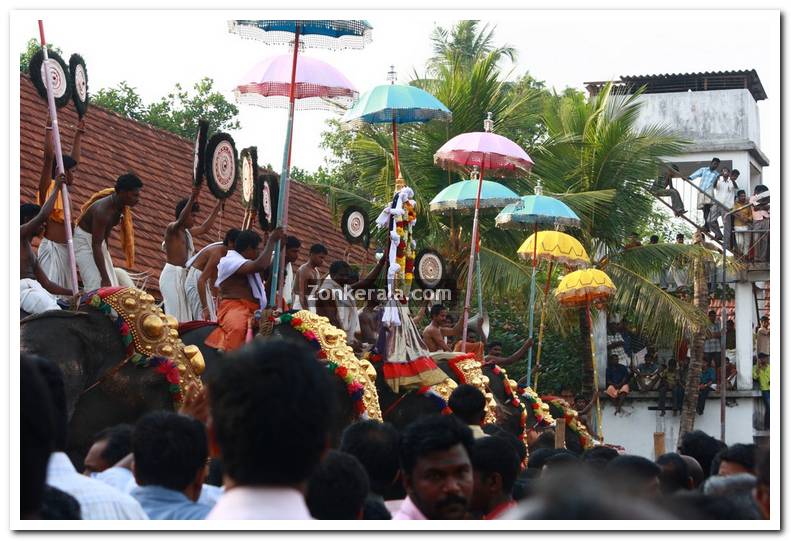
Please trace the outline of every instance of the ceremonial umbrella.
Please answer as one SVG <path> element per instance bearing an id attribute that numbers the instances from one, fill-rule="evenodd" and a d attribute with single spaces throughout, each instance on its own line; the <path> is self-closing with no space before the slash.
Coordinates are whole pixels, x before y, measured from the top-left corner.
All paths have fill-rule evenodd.
<path id="1" fill-rule="evenodd" d="M 557 199 L 542 195 L 542 188 L 539 182 L 535 188 L 535 194 L 524 196 L 516 203 L 508 205 L 496 216 L 495 221 L 496 226 L 505 229 L 533 229 L 535 235 L 540 227 L 551 227 L 555 228 L 568 227 L 576 227 L 580 225 L 580 219 L 573 210 Z M 535 293 L 535 278 L 537 270 L 537 255 L 534 250 L 533 264 L 529 302 L 529 338 L 533 338 L 533 328 Z M 532 347 L 528 352 L 528 364 L 526 374 L 527 381 L 529 384 L 532 368 Z"/>
<path id="2" fill-rule="evenodd" d="M 546 305 L 546 297 L 548 293 L 554 264 L 561 264 L 571 268 L 578 268 L 590 264 L 589 258 L 582 244 L 574 237 L 558 231 L 539 231 L 527 238 L 517 252 L 523 258 L 536 263 L 540 261 L 549 261 L 549 266 L 547 272 L 547 277 L 541 311 L 536 359 L 536 370 L 533 388 L 537 393 L 538 376 L 544 329 L 544 321 Z"/>
<path id="3" fill-rule="evenodd" d="M 470 180 L 465 180 L 449 185 L 436 195 L 429 204 L 430 210 L 435 212 L 458 211 L 474 211 L 477 200 L 479 209 L 501 208 L 510 203 L 519 200 L 519 196 L 509 188 L 499 183 L 492 181 L 482 180 L 480 196 L 478 200 L 478 190 L 479 184 L 477 176 L 478 171 L 476 167 Z M 480 270 L 479 250 L 476 249 L 477 260 L 475 264 L 478 296 L 479 313 L 483 314 L 483 305 Z"/>
<path id="4" fill-rule="evenodd" d="M 294 112 L 296 95 L 296 77 L 298 69 L 298 55 L 300 46 L 330 49 L 361 49 L 371 41 L 371 27 L 366 21 L 358 20 L 233 20 L 228 23 L 229 32 L 237 34 L 244 38 L 254 39 L 269 44 L 293 44 L 291 74 L 289 88 L 289 111 L 278 195 L 277 209 L 282 209 L 277 218 L 277 226 L 287 224 L 288 176 L 290 167 Z M 269 306 L 275 306 L 277 293 L 283 278 L 280 274 L 284 266 L 285 251 L 281 249 L 281 242 L 277 243 L 273 259 Z"/>
<path id="5" fill-rule="evenodd" d="M 598 377 L 595 356 L 595 348 L 590 308 L 591 302 L 608 300 L 617 289 L 607 274 L 597 269 L 591 268 L 575 271 L 563 277 L 555 291 L 555 296 L 562 305 L 569 307 L 585 307 L 590 335 L 590 342 L 596 404 L 597 412 L 599 438 L 603 440 L 601 410 L 598 392 Z"/>
<path id="6" fill-rule="evenodd" d="M 339 111 L 349 107 L 358 95 L 354 85 L 340 72 L 328 63 L 302 55 L 294 79 L 294 109 Z M 249 70 L 240 80 L 234 91 L 236 101 L 241 104 L 248 104 L 268 108 L 284 108 L 290 106 L 292 60 L 290 55 L 280 55 L 264 59 Z M 288 215 L 287 194 L 285 194 L 285 206 L 277 207 L 283 215 L 282 223 L 287 223 Z M 245 223 L 252 223 L 253 216 L 245 218 Z M 283 188 L 277 194 L 283 193 Z"/>
<path id="7" fill-rule="evenodd" d="M 350 127 L 355 127 L 365 124 L 390 123 L 392 125 L 394 154 L 394 171 L 397 184 L 400 174 L 397 128 L 398 124 L 417 123 L 423 123 L 433 120 L 451 121 L 452 115 L 450 110 L 436 98 L 427 92 L 415 86 L 395 84 L 396 74 L 393 65 L 387 75 L 391 84 L 379 85 L 364 93 L 356 103 L 347 111 L 342 119 L 343 123 Z"/>
<path id="8" fill-rule="evenodd" d="M 472 285 L 472 271 L 478 249 L 479 210 L 484 177 L 486 172 L 495 177 L 503 177 L 529 173 L 534 163 L 521 147 L 505 137 L 492 133 L 493 121 L 489 112 L 482 132 L 473 132 L 461 134 L 447 141 L 434 155 L 434 163 L 444 169 L 461 172 L 465 172 L 477 166 L 480 171 L 474 208 L 473 223 L 467 278 L 467 286 L 464 310 L 462 346 L 462 352 L 466 352 L 467 323 L 469 316 L 469 308 Z"/>

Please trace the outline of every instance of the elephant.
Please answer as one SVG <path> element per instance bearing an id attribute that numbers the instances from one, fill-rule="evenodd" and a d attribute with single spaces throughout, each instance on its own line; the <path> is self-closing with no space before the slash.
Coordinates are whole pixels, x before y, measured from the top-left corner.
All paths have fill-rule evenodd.
<path id="1" fill-rule="evenodd" d="M 25 318 L 20 323 L 20 350 L 52 360 L 61 368 L 64 378 L 67 410 L 69 422 L 68 429 L 67 453 L 78 470 L 82 469 L 83 459 L 93 441 L 93 436 L 102 429 L 121 423 L 133 423 L 146 412 L 158 409 L 172 409 L 172 399 L 167 381 L 152 369 L 139 368 L 131 363 L 122 363 L 127 356 L 125 347 L 113 321 L 99 310 L 88 307 L 78 312 L 55 310 Z"/>

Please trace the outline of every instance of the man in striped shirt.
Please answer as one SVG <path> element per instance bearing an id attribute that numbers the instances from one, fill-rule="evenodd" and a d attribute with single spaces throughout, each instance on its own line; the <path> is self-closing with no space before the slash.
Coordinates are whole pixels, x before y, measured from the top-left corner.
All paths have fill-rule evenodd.
<path id="1" fill-rule="evenodd" d="M 698 208 L 703 210 L 704 220 L 703 230 L 708 232 L 709 213 L 711 209 L 714 183 L 720 176 L 718 169 L 720 162 L 719 158 L 714 157 L 709 166 L 700 168 L 687 177 L 686 180 L 691 181 L 694 179 L 701 178 L 699 188 L 703 193 L 698 193 Z"/>

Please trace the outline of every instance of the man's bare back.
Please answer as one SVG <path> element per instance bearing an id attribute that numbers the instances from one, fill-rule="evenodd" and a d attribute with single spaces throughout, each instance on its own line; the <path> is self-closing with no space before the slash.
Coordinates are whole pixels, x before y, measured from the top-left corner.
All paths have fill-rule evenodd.
<path id="1" fill-rule="evenodd" d="M 317 286 L 318 286 L 321 275 L 319 268 L 312 265 L 310 260 L 299 267 L 296 275 L 297 281 L 297 291 L 300 297 L 300 303 L 303 309 L 308 307 L 308 298 Z"/>
<path id="2" fill-rule="evenodd" d="M 202 272 L 207 269 L 208 264 L 208 270 L 214 269 L 216 272 L 216 267 L 219 260 L 227 254 L 227 246 L 220 244 L 206 248 L 200 252 L 190 266 Z"/>
<path id="3" fill-rule="evenodd" d="M 221 298 L 226 299 L 245 299 L 255 301 L 247 276 L 242 274 L 234 274 L 224 280 L 221 284 L 219 289 Z"/>

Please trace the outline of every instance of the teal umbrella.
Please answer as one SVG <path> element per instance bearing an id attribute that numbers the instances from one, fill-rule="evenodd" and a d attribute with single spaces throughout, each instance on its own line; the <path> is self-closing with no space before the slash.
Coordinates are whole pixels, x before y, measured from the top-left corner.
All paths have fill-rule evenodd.
<path id="1" fill-rule="evenodd" d="M 451 111 L 436 98 L 427 92 L 415 86 L 395 84 L 396 76 L 393 65 L 388 73 L 391 83 L 377 86 L 361 95 L 359 99 L 346 113 L 340 121 L 345 124 L 352 127 L 365 124 L 388 123 L 392 124 L 394 145 L 395 178 L 399 179 L 399 166 L 397 128 L 397 124 L 416 123 L 423 123 L 433 120 L 451 121 L 452 115 Z"/>
<path id="2" fill-rule="evenodd" d="M 474 169 L 473 179 L 460 181 L 446 187 L 433 198 L 429 205 L 430 210 L 434 212 L 459 211 L 474 211 L 478 199 L 478 209 L 484 209 L 500 208 L 519 200 L 519 196 L 509 188 L 497 182 L 484 180 L 481 184 L 480 196 L 478 196 L 477 165 Z M 476 274 L 478 297 L 479 313 L 483 314 L 483 304 L 480 269 L 480 262 L 479 251 L 476 250 Z"/>
<path id="3" fill-rule="evenodd" d="M 567 227 L 579 227 L 580 219 L 577 214 L 564 203 L 552 197 L 542 195 L 542 189 L 539 183 L 535 189 L 535 194 L 521 197 L 517 202 L 508 205 L 496 216 L 495 221 L 496 226 L 505 229 L 531 229 L 537 235 L 539 226 L 556 228 Z M 535 296 L 535 278 L 537 270 L 537 258 L 534 251 L 532 262 L 533 266 L 529 302 L 529 338 L 533 338 L 533 327 Z M 526 377 L 529 384 L 532 370 L 532 355 L 533 351 L 532 346 L 528 352 L 528 357 Z M 533 245 L 535 251 L 537 243 Z"/>
<path id="4" fill-rule="evenodd" d="M 439 212 L 453 210 L 474 210 L 477 196 L 478 183 L 473 180 L 466 180 L 449 185 L 434 197 L 430 203 L 430 211 Z M 481 189 L 480 202 L 479 208 L 501 208 L 519 200 L 519 196 L 509 188 L 499 183 L 492 181 L 483 180 Z"/>

